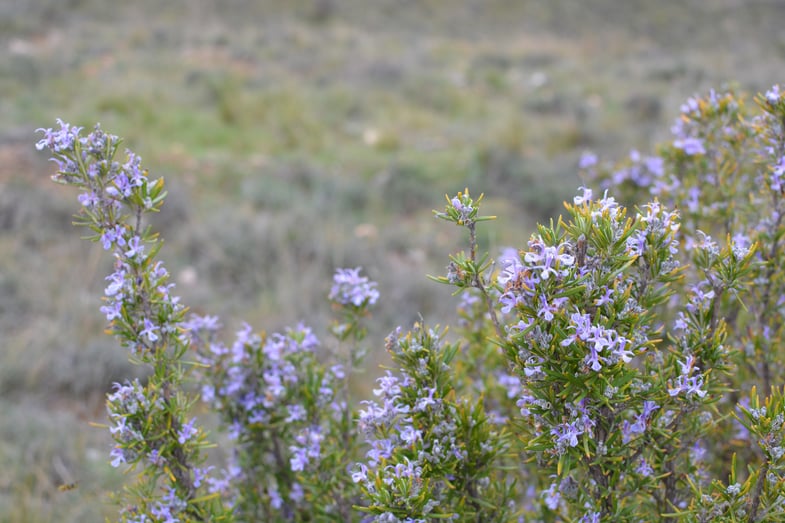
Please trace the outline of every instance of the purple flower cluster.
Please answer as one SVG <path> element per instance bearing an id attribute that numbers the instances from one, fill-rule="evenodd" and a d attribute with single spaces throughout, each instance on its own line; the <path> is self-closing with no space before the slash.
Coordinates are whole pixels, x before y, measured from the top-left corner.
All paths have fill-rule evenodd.
<path id="1" fill-rule="evenodd" d="M 645 205 L 646 214 L 638 213 L 638 219 L 645 224 L 644 228 L 636 230 L 626 241 L 627 253 L 633 256 L 643 256 L 649 244 L 657 248 L 666 246 L 671 256 L 664 270 L 668 272 L 678 266 L 678 261 L 671 257 L 678 253 L 679 247 L 677 233 L 680 229 L 679 216 L 678 211 L 668 211 L 656 200 Z"/>
<path id="2" fill-rule="evenodd" d="M 229 436 L 237 445 L 234 460 L 224 473 L 224 480 L 211 482 L 210 490 L 239 498 L 243 504 L 236 510 L 244 514 L 253 514 L 255 509 L 247 504 L 253 501 L 240 496 L 246 489 L 261 490 L 270 508 L 283 516 L 293 510 L 311 510 L 306 492 L 309 488 L 291 474 L 317 472 L 325 455 L 324 445 L 327 438 L 332 438 L 348 408 L 338 392 L 343 386 L 345 375 L 341 365 L 326 367 L 318 361 L 316 355 L 320 342 L 310 328 L 300 325 L 283 333 L 257 335 L 247 323 L 237 332 L 233 345 L 227 346 L 215 338 L 220 325 L 216 317 L 192 316 L 186 324 L 190 336 L 198 350 L 200 362 L 205 368 L 201 398 L 218 412 L 229 429 Z"/>
<path id="3" fill-rule="evenodd" d="M 523 264 L 518 256 L 506 259 L 498 281 L 505 286 L 504 291 L 498 298 L 503 313 L 509 313 L 520 306 L 533 304 L 539 300 L 536 315 L 550 321 L 553 317 L 554 313 L 558 312 L 566 301 L 562 298 L 553 298 L 549 301 L 547 296 L 541 293 L 537 295 L 536 290 L 539 285 L 550 278 L 560 280 L 568 276 L 574 264 L 574 256 L 566 252 L 568 245 L 564 243 L 557 246 L 547 246 L 541 237 L 535 235 L 529 241 L 529 251 L 524 254 Z"/>
<path id="4" fill-rule="evenodd" d="M 202 399 L 220 412 L 231 416 L 232 438 L 241 440 L 253 433 L 255 427 L 284 422 L 290 423 L 309 419 L 315 414 L 296 401 L 299 387 L 315 386 L 315 408 L 338 412 L 342 407 L 336 402 L 334 386 L 343 376 L 340 365 L 325 371 L 317 384 L 307 383 L 311 377 L 309 373 L 317 363 L 314 352 L 319 346 L 319 341 L 310 328 L 300 325 L 294 329 L 264 337 L 254 334 L 248 323 L 237 332 L 234 343 L 229 348 L 219 341 L 210 340 L 205 346 L 200 342 L 211 337 L 208 331 L 216 331 L 220 326 L 215 318 L 192 316 L 186 325 L 200 350 L 200 361 L 211 368 L 211 380 L 202 387 Z"/>
<path id="5" fill-rule="evenodd" d="M 690 354 L 683 363 L 680 363 L 681 373 L 674 382 L 669 382 L 668 392 L 670 396 L 674 396 L 683 395 L 687 398 L 695 397 L 702 398 L 708 393 L 704 388 L 704 379 L 701 374 L 695 375 L 691 375 L 695 372 L 700 370 L 695 366 L 696 358 Z"/>
<path id="6" fill-rule="evenodd" d="M 36 149 L 40 151 L 46 148 L 55 153 L 61 153 L 73 151 L 75 145 L 80 139 L 79 137 L 82 127 L 72 126 L 59 118 L 55 120 L 60 125 L 60 129 L 56 130 L 52 128 L 39 128 L 35 132 L 44 132 L 44 137 L 36 145 Z M 88 151 L 103 152 L 105 145 L 100 140 L 96 140 L 97 135 L 92 135 L 87 139 L 81 139 L 86 146 L 88 144 L 92 146 Z M 98 148 L 93 144 L 97 144 Z"/>
<path id="7" fill-rule="evenodd" d="M 575 312 L 570 315 L 569 329 L 573 330 L 572 334 L 566 337 L 560 344 L 564 347 L 569 347 L 578 344 L 586 349 L 587 353 L 584 359 L 584 364 L 593 371 L 598 372 L 603 368 L 603 364 L 612 365 L 620 361 L 627 363 L 631 361 L 634 354 L 631 341 L 620 335 L 613 329 L 608 328 L 593 323 L 590 314 Z"/>
<path id="8" fill-rule="evenodd" d="M 586 434 L 591 438 L 593 430 L 597 423 L 591 416 L 588 410 L 584 404 L 586 402 L 581 402 L 576 405 L 569 405 L 570 419 L 553 427 L 550 432 L 553 437 L 554 448 L 559 453 L 563 453 L 567 447 L 577 447 L 579 443 L 579 437 Z"/>
<path id="9" fill-rule="evenodd" d="M 341 268 L 337 269 L 333 279 L 333 285 L 328 297 L 330 300 L 345 306 L 363 307 L 369 305 L 373 305 L 377 302 L 379 295 L 376 282 L 371 281 L 366 277 L 360 275 L 361 267 L 355 268 Z"/>
<path id="10" fill-rule="evenodd" d="M 657 156 L 646 156 L 642 155 L 636 150 L 632 150 L 629 155 L 629 160 L 627 164 L 613 173 L 610 184 L 607 188 L 618 186 L 628 180 L 637 185 L 643 187 L 648 187 L 660 180 L 664 177 L 664 162 L 662 158 Z"/>
<path id="11" fill-rule="evenodd" d="M 321 443 L 324 438 L 320 428 L 306 427 L 299 432 L 294 438 L 297 445 L 291 445 L 289 449 L 291 453 L 290 462 L 291 470 L 296 472 L 305 470 L 311 460 L 319 460 L 321 456 Z"/>
<path id="12" fill-rule="evenodd" d="M 654 411 L 660 408 L 656 402 L 649 400 L 644 401 L 641 413 L 634 415 L 632 424 L 629 420 L 625 420 L 622 427 L 622 440 L 624 444 L 629 443 L 633 438 L 644 434 L 648 428 L 651 421 L 651 417 Z"/>
<path id="13" fill-rule="evenodd" d="M 460 495 L 460 489 L 469 487 L 465 482 L 469 470 L 485 476 L 470 481 L 477 496 L 489 479 L 481 464 L 489 464 L 495 452 L 493 442 L 497 436 L 491 433 L 480 441 L 467 441 L 462 421 L 467 417 L 461 410 L 469 408 L 444 397 L 453 392 L 446 386 L 449 369 L 444 358 L 449 348 L 443 345 L 438 332 L 416 325 L 414 331 L 405 333 L 399 328 L 387 338 L 387 347 L 396 362 L 402 364 L 399 376 L 390 372 L 377 379 L 378 387 L 373 390 L 376 400 L 364 401 L 359 413 L 358 425 L 368 445 L 365 462 L 355 464 L 351 476 L 380 508 L 372 521 L 425 521 L 439 514 L 445 516 L 449 513 L 452 497 Z M 404 509 L 409 506 L 409 519 L 399 519 L 383 507 Z M 477 431 L 488 419 L 475 418 L 480 413 L 474 413 L 468 420 Z"/>
<path id="14" fill-rule="evenodd" d="M 165 406 L 161 397 L 151 398 L 148 391 L 140 384 L 138 380 L 122 385 L 116 382 L 114 386 L 115 391 L 107 396 L 107 408 L 110 422 L 114 424 L 110 428 L 110 432 L 117 443 L 111 452 L 112 459 L 111 463 L 113 467 L 118 467 L 122 464 L 134 462 L 142 452 L 146 443 L 146 439 L 151 428 L 148 422 L 151 416 L 164 410 Z"/>
<path id="15" fill-rule="evenodd" d="M 471 219 L 471 215 L 474 210 L 473 206 L 469 204 L 465 204 L 460 198 L 454 197 L 451 201 L 453 208 L 458 212 L 459 216 L 459 221 L 462 223 L 468 223 Z"/>
<path id="16" fill-rule="evenodd" d="M 187 517 L 183 519 L 177 517 L 187 510 L 187 502 L 179 497 L 175 489 L 170 488 L 159 500 L 146 503 L 145 509 L 140 511 L 138 507 L 130 507 L 123 510 L 125 518 L 122 520 L 128 523 L 179 523 L 182 521 L 188 521 Z"/>

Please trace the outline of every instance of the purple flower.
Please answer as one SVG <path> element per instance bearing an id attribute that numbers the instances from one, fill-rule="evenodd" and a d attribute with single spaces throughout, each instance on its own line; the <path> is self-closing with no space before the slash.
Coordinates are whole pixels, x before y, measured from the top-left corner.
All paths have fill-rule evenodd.
<path id="1" fill-rule="evenodd" d="M 579 523 L 601 523 L 601 517 L 600 519 L 601 513 L 598 511 L 591 511 L 583 515 L 579 521 Z"/>
<path id="2" fill-rule="evenodd" d="M 290 459 L 290 466 L 292 471 L 303 471 L 305 467 L 309 462 L 305 448 L 293 446 L 289 448 L 292 452 L 292 456 Z"/>
<path id="3" fill-rule="evenodd" d="M 638 230 L 626 239 L 626 253 L 632 256 L 640 256 L 646 251 L 646 232 L 643 230 Z"/>
<path id="4" fill-rule="evenodd" d="M 401 430 L 400 435 L 401 440 L 407 444 L 410 445 L 414 444 L 418 440 L 422 438 L 421 431 L 414 429 L 411 425 L 407 425 Z"/>
<path id="5" fill-rule="evenodd" d="M 625 363 L 629 363 L 632 359 L 634 355 L 632 351 L 627 349 L 629 341 L 628 339 L 622 336 L 618 336 L 614 337 L 611 354 Z"/>
<path id="6" fill-rule="evenodd" d="M 215 469 L 213 466 L 209 466 L 205 468 L 193 467 L 193 481 L 194 487 L 199 488 L 211 470 Z"/>
<path id="7" fill-rule="evenodd" d="M 387 374 L 388 375 L 377 378 L 377 382 L 379 383 L 379 389 L 372 389 L 375 396 L 382 396 L 390 398 L 395 397 L 401 393 L 401 390 L 398 378 L 392 375 L 388 369 Z"/>
<path id="8" fill-rule="evenodd" d="M 551 274 L 555 276 L 564 276 L 567 272 L 567 268 L 573 265 L 574 261 L 574 257 L 564 252 L 567 244 L 563 243 L 558 246 L 546 246 L 541 238 L 538 236 L 533 238 L 529 242 L 529 246 L 531 250 L 524 255 L 524 261 L 532 268 L 541 270 L 539 277 L 543 280 L 547 280 Z"/>
<path id="9" fill-rule="evenodd" d="M 644 477 L 648 477 L 654 474 L 654 470 L 653 469 L 646 460 L 646 459 L 641 456 L 635 468 L 635 472 Z"/>
<path id="10" fill-rule="evenodd" d="M 585 170 L 598 164 L 598 159 L 597 155 L 589 151 L 586 151 L 581 154 L 578 165 L 579 169 Z"/>
<path id="11" fill-rule="evenodd" d="M 707 449 L 701 441 L 696 441 L 690 449 L 690 458 L 694 464 L 703 461 L 705 458 L 707 453 Z M 741 439 L 748 439 L 742 436 Z"/>
<path id="12" fill-rule="evenodd" d="M 296 404 L 287 406 L 288 415 L 284 422 L 290 423 L 296 421 L 304 420 L 306 416 L 306 411 L 304 407 L 300 404 Z"/>
<path id="13" fill-rule="evenodd" d="M 276 485 L 272 484 L 268 486 L 268 494 L 270 498 L 270 504 L 275 510 L 279 510 L 283 505 L 284 501 L 280 494 Z"/>
<path id="14" fill-rule="evenodd" d="M 685 103 L 680 106 L 680 110 L 682 114 L 689 116 L 700 116 L 700 104 L 699 100 L 695 97 L 690 97 Z"/>
<path id="15" fill-rule="evenodd" d="M 110 453 L 110 457 L 112 457 L 111 466 L 116 468 L 123 464 L 127 462 L 123 448 L 119 446 L 115 446 Z"/>
<path id="16" fill-rule="evenodd" d="M 503 286 L 509 282 L 517 280 L 524 267 L 521 261 L 519 253 L 516 249 L 505 249 L 502 253 L 498 260 L 499 263 L 502 268 L 498 277 L 497 280 Z M 472 296 L 473 295 L 465 291 L 463 295 Z M 475 300 L 471 303 L 473 303 L 480 299 L 474 295 Z"/>
<path id="17" fill-rule="evenodd" d="M 58 118 L 56 121 L 61 126 L 60 130 L 47 129 L 41 128 L 37 129 L 36 132 L 43 132 L 44 136 L 36 145 L 36 150 L 42 150 L 47 147 L 55 153 L 67 152 L 72 150 L 82 128 L 80 127 L 72 127 Z"/>
<path id="18" fill-rule="evenodd" d="M 191 314 L 188 321 L 185 322 L 181 325 L 186 329 L 194 333 L 198 333 L 199 331 L 216 332 L 222 327 L 218 316 L 212 316 L 208 315 L 202 316 L 195 314 Z"/>
<path id="19" fill-rule="evenodd" d="M 559 424 L 551 429 L 551 433 L 554 437 L 554 442 L 559 450 L 568 447 L 575 447 L 579 444 L 578 437 L 584 433 L 584 429 L 580 427 L 574 422 L 573 422 Z"/>
<path id="20" fill-rule="evenodd" d="M 774 84 L 765 94 L 765 98 L 771 105 L 778 103 L 782 96 L 782 92 L 780 90 L 779 85 Z"/>
<path id="21" fill-rule="evenodd" d="M 290 461 L 290 466 L 292 471 L 302 471 L 309 463 L 313 459 L 319 459 L 321 452 L 321 443 L 324 437 L 319 428 L 307 428 L 300 432 L 294 439 L 299 445 L 292 445 L 288 447 L 292 454 Z"/>
<path id="22" fill-rule="evenodd" d="M 356 307 L 360 307 L 366 305 L 374 305 L 379 297 L 379 293 L 376 289 L 377 284 L 365 277 L 359 275 L 362 268 L 358 267 L 353 269 L 345 268 L 341 268 L 337 269 L 333 279 L 334 283 L 329 294 L 329 299 L 343 305 L 352 305 Z"/>
<path id="23" fill-rule="evenodd" d="M 117 224 L 113 227 L 104 229 L 100 239 L 105 250 L 109 250 L 113 244 L 117 244 L 119 246 L 125 246 L 127 243 L 124 236 L 125 230 L 121 224 Z"/>
<path id="24" fill-rule="evenodd" d="M 94 207 L 98 205 L 100 201 L 96 194 L 92 191 L 88 191 L 90 192 L 80 194 L 78 197 L 78 201 L 85 207 L 90 208 Z"/>
<path id="25" fill-rule="evenodd" d="M 606 288 L 604 295 L 599 298 L 595 300 L 594 304 L 599 307 L 613 302 L 611 296 L 615 290 L 612 288 Z"/>
<path id="26" fill-rule="evenodd" d="M 130 174 L 129 185 L 133 187 L 139 187 L 143 185 L 146 175 L 140 166 L 141 162 L 141 158 L 130 150 L 126 150 L 126 152 L 128 159 L 126 163 L 122 166 L 124 171 L 129 174 Z"/>
<path id="27" fill-rule="evenodd" d="M 154 465 L 158 467 L 161 467 L 166 464 L 166 459 L 161 456 L 158 449 L 153 449 L 148 456 L 148 460 Z"/>
<path id="28" fill-rule="evenodd" d="M 593 195 L 593 191 L 590 189 L 582 186 L 578 189 L 583 193 L 574 197 L 573 201 L 575 205 L 582 205 L 592 200 Z"/>
<path id="29" fill-rule="evenodd" d="M 629 423 L 629 421 L 625 421 L 622 427 L 622 440 L 626 445 L 634 436 L 644 434 L 647 428 L 653 411 L 659 409 L 659 406 L 654 401 L 646 400 L 643 405 L 643 411 L 634 417 L 633 423 Z"/>
<path id="30" fill-rule="evenodd" d="M 357 463 L 354 465 L 357 469 L 351 473 L 352 480 L 354 483 L 358 483 L 361 481 L 367 481 L 368 467 L 361 463 Z"/>
<path id="31" fill-rule="evenodd" d="M 125 256 L 132 259 L 138 256 L 142 259 L 144 259 L 144 246 L 140 244 L 141 240 L 138 236 L 134 236 L 128 243 L 129 249 L 125 252 Z"/>
<path id="32" fill-rule="evenodd" d="M 418 398 L 413 408 L 414 412 L 422 412 L 426 410 L 429 406 L 436 405 L 437 401 L 433 399 L 433 396 L 436 391 L 436 387 L 433 387 L 424 389 L 428 392 L 428 396 L 422 396 Z"/>
<path id="33" fill-rule="evenodd" d="M 300 502 L 304 499 L 305 493 L 302 487 L 299 483 L 295 482 L 292 486 L 289 494 L 289 498 L 296 503 Z"/>
<path id="34" fill-rule="evenodd" d="M 501 313 L 507 314 L 516 309 L 519 304 L 525 303 L 524 297 L 519 296 L 513 292 L 506 292 L 499 297 L 499 302 L 501 306 Z"/>
<path id="35" fill-rule="evenodd" d="M 690 312 L 695 313 L 699 310 L 709 307 L 715 297 L 715 293 L 713 289 L 711 289 L 707 292 L 703 292 L 704 285 L 711 285 L 705 280 L 689 287 L 690 294 L 689 297 L 689 301 L 686 305 L 687 310 Z"/>
<path id="36" fill-rule="evenodd" d="M 125 284 L 126 270 L 124 265 L 119 265 L 113 273 L 104 279 L 111 281 L 105 290 L 105 295 L 108 297 L 118 296 L 118 298 L 122 298 L 121 292 L 123 289 Z"/>
<path id="37" fill-rule="evenodd" d="M 159 327 L 151 322 L 148 318 L 144 318 L 144 328 L 139 334 L 140 337 L 147 337 L 148 341 L 153 343 L 159 339 L 159 336 L 154 332 L 159 330 Z"/>
<path id="38" fill-rule="evenodd" d="M 180 519 L 176 518 L 175 515 L 183 511 L 187 506 L 187 502 L 178 497 L 174 488 L 170 488 L 168 493 L 161 498 L 161 501 L 157 501 L 150 509 L 150 514 L 157 518 L 164 523 L 179 523 Z"/>
<path id="39" fill-rule="evenodd" d="M 691 355 L 682 363 L 680 363 L 681 371 L 681 375 L 677 377 L 675 384 L 672 385 L 669 380 L 669 395 L 673 397 L 683 393 L 687 397 L 695 395 L 702 398 L 708 393 L 703 388 L 703 376 L 699 375 L 695 376 L 691 376 L 693 371 L 698 369 L 694 368 L 695 362 L 695 357 Z"/>
<path id="40" fill-rule="evenodd" d="M 596 372 L 599 372 L 602 368 L 601 358 L 597 349 L 595 345 L 591 345 L 589 348 L 589 354 L 586 355 L 584 359 L 584 363 Z"/>
<path id="41" fill-rule="evenodd" d="M 673 142 L 674 147 L 683 150 L 688 156 L 692 156 L 706 153 L 702 140 L 697 138 L 687 137 L 688 138 L 678 139 Z"/>
<path id="42" fill-rule="evenodd" d="M 569 300 L 565 297 L 559 298 L 554 298 L 549 304 L 546 297 L 544 294 L 540 296 L 540 307 L 538 311 L 537 316 L 548 322 L 552 321 L 554 317 L 554 313 L 558 312 L 563 304 Z"/>
<path id="43" fill-rule="evenodd" d="M 122 316 L 122 306 L 123 304 L 121 300 L 112 300 L 106 305 L 100 307 L 100 312 L 105 314 L 107 321 L 111 322 L 111 321 Z"/>
<path id="44" fill-rule="evenodd" d="M 557 484 L 552 483 L 549 488 L 543 491 L 541 495 L 544 500 L 547 507 L 552 510 L 556 510 L 558 507 L 561 500 L 561 495 L 557 488 Z"/>
<path id="45" fill-rule="evenodd" d="M 188 422 L 177 432 L 177 436 L 178 442 L 182 445 L 191 438 L 198 433 L 198 429 L 194 428 L 195 417 Z"/>
<path id="46" fill-rule="evenodd" d="M 471 214 L 475 209 L 470 205 L 464 205 L 458 197 L 454 197 L 451 201 L 453 207 L 459 214 L 459 218 L 460 224 L 466 223 L 470 220 Z"/>
<path id="47" fill-rule="evenodd" d="M 497 381 L 500 386 L 504 387 L 507 391 L 506 395 L 510 399 L 517 397 L 522 391 L 521 382 L 519 377 L 515 376 L 505 373 L 500 373 L 497 377 Z"/>

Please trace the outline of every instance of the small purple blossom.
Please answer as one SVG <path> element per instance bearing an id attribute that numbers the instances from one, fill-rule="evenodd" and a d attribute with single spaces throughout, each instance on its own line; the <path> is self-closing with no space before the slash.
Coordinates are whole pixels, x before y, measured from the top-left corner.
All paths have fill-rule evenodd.
<path id="1" fill-rule="evenodd" d="M 549 246 L 545 245 L 541 237 L 535 236 L 529 242 L 530 251 L 524 254 L 524 260 L 528 267 L 540 270 L 539 276 L 542 280 L 546 280 L 552 275 L 556 277 L 564 277 L 568 272 L 568 268 L 574 264 L 574 257 L 565 252 L 566 244 L 563 243 L 558 246 Z"/>
<path id="2" fill-rule="evenodd" d="M 561 494 L 558 490 L 558 487 L 556 483 L 552 483 L 548 489 L 544 490 L 541 494 L 541 496 L 544 500 L 547 507 L 552 510 L 556 510 L 560 504 L 561 498 Z"/>
<path id="3" fill-rule="evenodd" d="M 159 340 L 159 336 L 155 332 L 160 330 L 159 326 L 158 326 L 153 323 L 147 318 L 144 318 L 144 328 L 139 334 L 140 338 L 145 336 L 149 342 L 153 343 Z"/>
<path id="4" fill-rule="evenodd" d="M 590 151 L 586 151 L 581 154 L 578 165 L 579 169 L 583 170 L 588 169 L 597 165 L 598 161 L 597 155 Z"/>
<path id="5" fill-rule="evenodd" d="M 556 426 L 551 429 L 551 433 L 554 437 L 554 442 L 558 450 L 563 450 L 567 447 L 576 447 L 579 442 L 578 437 L 584 433 L 583 427 L 579 426 L 580 425 L 573 421 L 571 422 L 563 423 Z"/>
<path id="6" fill-rule="evenodd" d="M 144 247 L 141 243 L 141 239 L 136 235 L 129 240 L 128 245 L 129 249 L 125 252 L 125 256 L 130 259 L 134 259 L 138 256 L 142 261 L 144 258 Z"/>
<path id="7" fill-rule="evenodd" d="M 360 275 L 361 267 L 352 269 L 348 268 L 341 268 L 337 269 L 333 279 L 334 283 L 332 287 L 328 298 L 333 301 L 342 305 L 351 305 L 356 307 L 360 307 L 366 305 L 373 305 L 377 302 L 379 295 L 376 282 L 371 281 L 366 277 Z"/>
<path id="8" fill-rule="evenodd" d="M 775 84 L 765 93 L 765 98 L 771 105 L 778 103 L 782 97 L 782 93 L 780 89 L 779 85 Z"/>
<path id="9" fill-rule="evenodd" d="M 43 132 L 44 136 L 36 145 L 36 150 L 41 150 L 47 148 L 56 153 L 61 153 L 73 150 L 75 144 L 78 139 L 82 127 L 73 127 L 58 118 L 56 121 L 61 126 L 59 130 L 39 128 L 35 132 Z"/>
<path id="10" fill-rule="evenodd" d="M 590 511 L 582 516 L 578 523 L 601 523 L 601 512 L 597 511 Z"/>
<path id="11" fill-rule="evenodd" d="M 84 207 L 91 208 L 96 207 L 100 202 L 100 200 L 96 194 L 92 190 L 87 192 L 83 193 L 78 196 L 78 200 Z"/>
<path id="12" fill-rule="evenodd" d="M 111 466 L 116 468 L 123 464 L 127 463 L 124 450 L 121 446 L 115 446 L 110 453 L 110 457 L 112 458 L 111 462 Z"/>
<path id="13" fill-rule="evenodd" d="M 689 156 L 707 154 L 702 140 L 696 138 L 686 137 L 688 138 L 678 139 L 673 142 L 674 147 L 682 150 Z"/>
<path id="14" fill-rule="evenodd" d="M 355 483 L 364 482 L 368 480 L 367 476 L 368 472 L 368 467 L 361 463 L 354 463 L 355 470 L 351 472 L 352 481 Z"/>
<path id="15" fill-rule="evenodd" d="M 605 289 L 605 291 L 603 295 L 595 300 L 594 304 L 599 307 L 608 304 L 613 303 L 611 297 L 614 292 L 614 289 L 609 287 Z"/>
<path id="16" fill-rule="evenodd" d="M 640 457 L 635 467 L 635 472 L 640 475 L 644 477 L 649 477 L 654 474 L 654 470 L 648 462 L 644 457 Z"/>
<path id="17" fill-rule="evenodd" d="M 459 214 L 459 218 L 460 224 L 468 223 L 471 219 L 471 215 L 474 209 L 471 205 L 465 204 L 457 197 L 453 197 L 451 201 L 452 206 Z"/>
<path id="18" fill-rule="evenodd" d="M 582 205 L 587 203 L 591 201 L 593 197 L 593 191 L 590 189 L 582 186 L 577 190 L 581 191 L 581 194 L 573 198 L 574 205 Z"/>
<path id="19" fill-rule="evenodd" d="M 669 383 L 669 395 L 673 397 L 682 394 L 688 398 L 692 396 L 697 396 L 702 399 L 708 393 L 703 387 L 703 375 L 692 376 L 693 371 L 699 370 L 695 368 L 696 359 L 691 354 L 683 363 L 679 362 L 681 369 L 681 373 L 677 378 L 675 384 Z"/>
<path id="20" fill-rule="evenodd" d="M 303 471 L 311 461 L 320 459 L 321 453 L 321 443 L 324 437 L 319 427 L 310 427 L 302 430 L 295 438 L 296 445 L 288 446 L 291 453 L 290 466 L 292 471 Z"/>
<path id="21" fill-rule="evenodd" d="M 177 438 L 178 442 L 182 445 L 184 444 L 194 436 L 198 433 L 198 429 L 194 428 L 195 417 L 193 418 L 179 429 L 177 433 Z"/>

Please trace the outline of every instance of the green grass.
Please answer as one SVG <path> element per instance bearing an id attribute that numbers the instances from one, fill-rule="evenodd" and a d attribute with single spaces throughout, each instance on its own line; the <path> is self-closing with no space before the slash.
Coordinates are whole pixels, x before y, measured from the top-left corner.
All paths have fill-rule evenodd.
<path id="1" fill-rule="evenodd" d="M 448 290 L 428 281 L 424 274 L 442 274 L 448 255 L 466 242 L 461 230 L 432 219 L 430 210 L 444 206 L 443 195 L 465 188 L 487 195 L 487 212 L 501 217 L 481 231 L 483 243 L 494 253 L 503 245 L 524 245 L 536 219 L 552 217 L 581 182 L 574 173 L 578 155 L 589 147 L 610 158 L 664 137 L 681 101 L 694 92 L 735 80 L 745 89 L 762 89 L 778 80 L 785 61 L 781 35 L 782 13 L 760 1 L 736 9 L 726 3 L 593 0 L 536 2 L 423 0 L 418 2 L 338 0 L 331 12 L 318 14 L 311 0 L 246 2 L 229 8 L 147 0 L 120 6 L 92 0 L 33 0 L 0 5 L 0 96 L 0 315 L 4 346 L 0 372 L 3 478 L 0 482 L 0 521 L 98 521 L 114 510 L 101 504 L 103 489 L 120 479 L 104 466 L 109 443 L 78 414 L 86 398 L 99 398 L 112 381 L 139 373 L 105 334 L 98 309 L 110 260 L 100 248 L 87 246 L 69 224 L 77 195 L 44 179 L 52 166 L 32 150 L 34 128 L 53 125 L 56 117 L 87 127 L 98 121 L 143 157 L 146 167 L 167 179 L 171 196 L 156 223 L 167 242 L 162 254 L 186 303 L 199 312 L 221 314 L 230 329 L 245 320 L 268 331 L 306 318 L 318 328 L 330 322 L 325 300 L 333 267 L 362 265 L 379 282 L 383 299 L 372 326 L 370 369 L 382 352 L 382 337 L 400 323 L 410 323 L 420 312 L 430 321 L 450 321 L 453 303 Z M 76 492 L 56 493 L 55 456 L 61 456 L 81 481 Z M 100 406 L 90 419 L 101 420 Z"/>

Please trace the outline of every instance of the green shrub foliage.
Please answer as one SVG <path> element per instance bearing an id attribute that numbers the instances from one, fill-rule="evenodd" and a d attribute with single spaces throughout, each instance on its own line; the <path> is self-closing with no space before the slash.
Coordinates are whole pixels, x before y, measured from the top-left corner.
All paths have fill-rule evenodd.
<path id="1" fill-rule="evenodd" d="M 244 326 L 230 344 L 222 341 L 218 317 L 189 315 L 158 256 L 161 242 L 145 223 L 146 214 L 159 211 L 166 195 L 163 179 L 151 179 L 134 152 L 120 153 L 120 139 L 96 128 L 88 134 L 59 120 L 60 129 L 44 129 L 38 149 L 50 149 L 58 168 L 55 181 L 80 188 L 78 221 L 116 260 L 100 311 L 131 359 L 150 368 L 149 379 L 117 384 L 107 400 L 112 465 L 135 470 L 125 490 L 118 494 L 120 520 L 129 522 L 242 521 L 506 522 L 777 521 L 785 520 L 785 401 L 782 380 L 785 371 L 785 95 L 775 86 L 747 107 L 742 96 L 714 92 L 687 100 L 672 128 L 673 138 L 650 157 L 633 151 L 626 160 L 612 165 L 587 152 L 578 165 L 585 182 L 562 215 L 537 229 L 523 246 L 506 250 L 495 259 L 477 251 L 477 226 L 495 217 L 480 215 L 481 201 L 466 190 L 450 198 L 436 217 L 467 229 L 467 248 L 450 256 L 445 275 L 431 279 L 454 288 L 460 321 L 450 330 L 419 322 L 410 329 L 395 328 L 384 344 L 394 363 L 376 380 L 372 398 L 354 401 L 348 384 L 366 349 L 364 321 L 384 291 L 355 268 L 337 269 L 329 297 L 336 319 L 323 343 L 305 323 L 273 335 Z M 228 463 L 223 467 L 205 466 L 207 438 L 191 412 L 199 400 L 216 412 L 226 433 Z"/>

